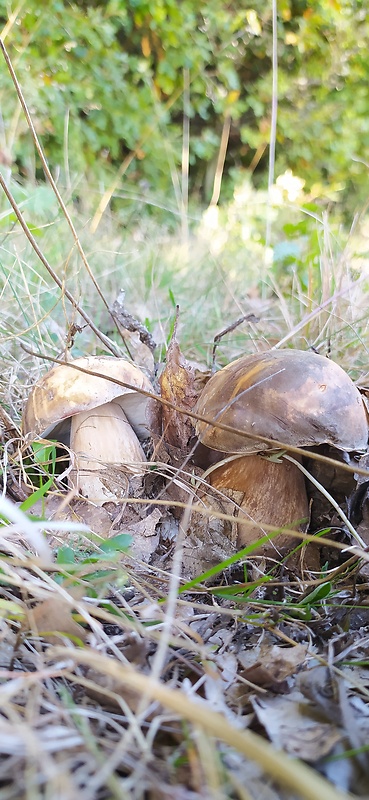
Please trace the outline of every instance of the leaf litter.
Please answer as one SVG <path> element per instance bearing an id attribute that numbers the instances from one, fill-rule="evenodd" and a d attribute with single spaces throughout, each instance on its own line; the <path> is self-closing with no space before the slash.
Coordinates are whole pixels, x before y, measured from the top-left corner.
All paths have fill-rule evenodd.
<path id="1" fill-rule="evenodd" d="M 206 472 L 193 462 L 193 423 L 188 417 L 164 405 L 153 439 L 153 453 L 142 485 L 122 474 L 111 476 L 122 485 L 121 499 L 99 508 L 83 500 L 63 496 L 63 488 L 40 499 L 23 514 L 20 507 L 13 523 L 3 516 L 0 623 L 0 781 L 4 798 L 52 797 L 96 799 L 129 797 L 136 800 L 220 798 L 262 800 L 295 800 L 299 797 L 368 797 L 369 669 L 369 616 L 365 552 L 352 556 L 350 534 L 327 502 L 311 491 L 312 518 L 310 530 L 319 534 L 315 544 L 301 544 L 292 560 L 249 552 L 237 554 L 237 517 L 240 499 L 234 492 L 218 494 L 205 485 Z M 174 332 L 160 381 L 163 398 L 191 412 L 197 399 L 195 371 L 182 355 Z M 318 478 L 340 502 L 366 538 L 367 487 L 363 479 L 320 464 Z M 39 553 L 40 517 L 48 541 Z M 121 535 L 130 537 L 134 547 L 129 550 Z M 145 682 L 138 690 L 133 676 L 142 677 Z M 160 686 L 168 687 L 169 695 L 162 697 Z M 293 772 L 297 757 L 300 774 Z M 140 343 L 148 346 L 141 331 Z"/>

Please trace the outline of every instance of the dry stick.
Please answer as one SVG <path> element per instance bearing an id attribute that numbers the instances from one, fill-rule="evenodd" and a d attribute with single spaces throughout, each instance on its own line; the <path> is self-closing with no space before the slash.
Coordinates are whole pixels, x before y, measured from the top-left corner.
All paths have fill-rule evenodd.
<path id="1" fill-rule="evenodd" d="M 154 680 L 147 675 L 140 674 L 130 667 L 91 651 L 87 652 L 57 647 L 50 652 L 50 656 L 66 658 L 80 664 L 85 664 L 110 677 L 141 695 L 147 695 L 194 725 L 198 726 L 212 736 L 232 747 L 247 758 L 254 761 L 277 782 L 299 793 L 304 800 L 315 800 L 319 797 L 329 800 L 349 800 L 349 796 L 330 784 L 326 779 L 321 777 L 312 769 L 297 759 L 292 759 L 282 751 L 276 749 L 259 735 L 249 730 L 240 730 L 232 726 L 224 716 L 208 709 L 203 701 L 193 700 L 182 691 L 170 688 Z"/>
<path id="2" fill-rule="evenodd" d="M 216 350 L 220 343 L 220 340 L 228 333 L 232 332 L 235 328 L 239 326 L 244 322 L 256 323 L 261 320 L 252 313 L 242 316 L 222 330 L 221 332 L 214 336 L 213 342 L 212 355 L 212 362 L 211 373 L 214 374 L 216 367 L 215 362 L 216 354 Z"/>
<path id="3" fill-rule="evenodd" d="M 88 274 L 105 306 L 111 315 L 110 308 L 92 272 L 75 228 L 66 206 L 52 175 L 40 143 L 20 85 L 3 41 L 0 37 L 0 44 L 7 66 L 15 87 L 18 97 L 22 107 L 38 153 L 41 161 L 44 172 L 56 196 L 73 236 L 78 250 Z"/>
<path id="4" fill-rule="evenodd" d="M 110 351 L 114 355 L 119 357 L 119 351 L 110 340 L 97 327 L 91 319 L 74 298 L 53 269 L 40 249 L 28 226 L 1 173 L 0 174 L 0 184 L 15 213 L 20 224 L 26 236 L 38 257 L 47 270 L 54 281 L 67 298 L 100 340 Z"/>
<path id="5" fill-rule="evenodd" d="M 358 466 L 353 467 L 328 457 L 300 447 L 289 445 L 278 440 L 270 439 L 270 438 L 241 430 L 233 426 L 227 425 L 178 405 L 158 395 L 143 389 L 139 389 L 131 384 L 119 380 L 108 375 L 105 375 L 83 367 L 74 362 L 70 362 L 37 352 L 32 350 L 22 343 L 22 347 L 25 352 L 34 357 L 72 368 L 83 373 L 108 381 L 141 394 L 164 405 L 173 410 L 183 414 L 196 421 L 201 421 L 213 428 L 218 428 L 227 432 L 239 435 L 240 437 L 252 439 L 258 442 L 267 442 L 272 450 L 283 450 L 297 455 L 311 458 L 322 463 L 328 464 L 350 474 L 356 474 L 363 475 L 369 478 L 369 470 Z"/>

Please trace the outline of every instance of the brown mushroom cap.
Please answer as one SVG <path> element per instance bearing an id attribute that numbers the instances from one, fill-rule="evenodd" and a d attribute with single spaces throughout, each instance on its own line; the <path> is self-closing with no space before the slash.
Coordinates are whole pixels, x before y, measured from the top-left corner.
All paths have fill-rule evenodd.
<path id="1" fill-rule="evenodd" d="M 152 386 L 149 380 L 139 368 L 124 359 L 102 356 L 80 357 L 66 364 L 56 365 L 35 384 L 28 398 L 22 420 L 23 433 L 35 436 L 49 436 L 53 434 L 57 425 L 59 429 L 57 438 L 68 443 L 68 433 L 70 426 L 70 418 L 76 414 L 94 409 L 114 400 L 121 406 L 131 426 L 139 438 L 143 439 L 149 437 L 148 422 L 148 398 L 138 390 L 152 392 Z M 127 388 L 112 381 L 74 369 L 74 365 L 128 384 L 133 388 Z M 61 424 L 63 420 L 68 422 Z"/>
<path id="2" fill-rule="evenodd" d="M 287 445 L 304 447 L 327 443 L 339 449 L 349 451 L 366 449 L 368 439 L 368 418 L 360 393 L 344 370 L 333 361 L 309 351 L 289 350 L 280 351 L 276 350 L 260 354 L 246 355 L 231 363 L 213 376 L 205 387 L 197 403 L 196 412 L 200 415 L 240 430 L 282 442 Z M 232 433 L 199 421 L 197 425 L 197 434 L 202 443 L 210 448 L 228 453 L 253 452 L 270 449 L 271 445 Z"/>

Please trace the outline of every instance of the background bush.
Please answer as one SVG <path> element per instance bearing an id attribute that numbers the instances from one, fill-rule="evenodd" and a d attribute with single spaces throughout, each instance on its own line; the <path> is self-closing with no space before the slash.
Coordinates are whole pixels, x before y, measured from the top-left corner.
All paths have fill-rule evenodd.
<path id="1" fill-rule="evenodd" d="M 176 196 L 176 172 L 181 168 L 184 108 L 190 119 L 190 195 L 195 200 L 210 202 L 222 131 L 227 120 L 231 120 L 221 199 L 230 199 L 234 185 L 250 175 L 256 188 L 266 186 L 272 90 L 272 4 L 263 2 L 212 0 L 200 4 L 194 0 L 111 0 L 107 2 L 28 1 L 19 3 L 0 0 L 0 25 L 52 168 L 73 186 L 74 177 L 84 175 L 104 186 L 125 158 L 131 157 L 126 183 L 144 193 L 153 190 L 157 197 Z M 343 204 L 350 214 L 367 200 L 367 164 L 369 160 L 368 23 L 366 2 L 342 0 L 281 0 L 278 4 L 278 115 L 276 175 L 290 168 L 305 181 L 306 192 Z M 2 63 L 0 96 L 2 113 L 1 158 L 28 179 L 41 178 L 40 167 L 7 70 Z M 190 91 L 182 93 L 188 78 Z"/>

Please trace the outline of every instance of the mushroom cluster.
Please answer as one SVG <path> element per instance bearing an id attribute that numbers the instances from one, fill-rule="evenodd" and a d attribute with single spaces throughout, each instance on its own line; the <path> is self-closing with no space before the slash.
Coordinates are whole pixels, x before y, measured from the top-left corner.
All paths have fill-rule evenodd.
<path id="1" fill-rule="evenodd" d="M 212 422 L 198 421 L 196 430 L 199 442 L 218 453 L 220 465 L 212 470 L 209 477 L 210 484 L 217 490 L 232 489 L 243 494 L 239 515 L 238 545 L 243 547 L 263 535 L 263 524 L 280 528 L 292 526 L 303 528 L 308 514 L 308 502 L 303 475 L 296 465 L 283 459 L 279 463 L 265 458 L 268 452 L 281 446 L 310 447 L 325 443 L 344 451 L 365 451 L 368 441 L 368 416 L 360 394 L 348 375 L 335 362 L 309 351 L 288 350 L 280 351 L 276 350 L 260 354 L 246 355 L 231 363 L 213 376 L 206 385 L 197 403 L 196 412 Z M 272 541 L 280 550 L 291 546 L 291 537 L 281 534 Z M 224 454 L 238 454 L 239 458 L 224 459 Z M 229 429 L 219 428 L 219 423 Z"/>
<path id="2" fill-rule="evenodd" d="M 141 445 L 142 441 L 150 436 L 148 425 L 148 398 L 145 392 L 152 393 L 152 385 L 144 373 L 136 366 L 124 359 L 105 356 L 91 356 L 79 358 L 61 365 L 55 366 L 36 383 L 27 400 L 22 425 L 24 434 L 33 440 L 38 437 L 54 439 L 68 445 L 73 455 L 73 468 L 69 477 L 70 485 L 86 498 L 98 504 L 117 498 L 109 485 L 109 475 L 104 481 L 104 471 L 108 466 L 119 465 L 136 474 L 143 474 L 146 458 Z"/>
<path id="3" fill-rule="evenodd" d="M 284 446 L 303 448 L 326 444 L 344 451 L 365 451 L 368 443 L 368 416 L 360 394 L 348 375 L 335 362 L 308 351 L 276 350 L 260 354 L 247 355 L 231 363 L 212 377 L 201 393 L 195 409 L 200 418 L 196 430 L 199 445 L 211 454 L 208 481 L 219 494 L 233 492 L 240 500 L 238 514 L 238 546 L 242 547 L 264 535 L 264 527 L 306 529 L 309 507 L 304 477 L 297 464 L 273 454 Z M 105 356 L 89 356 L 55 366 L 36 383 L 28 398 L 23 417 L 23 432 L 30 438 L 51 438 L 68 446 L 73 456 L 68 483 L 81 496 L 99 505 L 118 498 L 113 476 L 121 471 L 143 476 L 147 462 L 141 443 L 150 436 L 149 408 L 152 385 L 144 373 L 127 360 Z M 291 536 L 281 532 L 273 541 L 272 548 L 280 551 L 291 549 Z"/>

